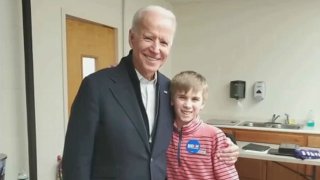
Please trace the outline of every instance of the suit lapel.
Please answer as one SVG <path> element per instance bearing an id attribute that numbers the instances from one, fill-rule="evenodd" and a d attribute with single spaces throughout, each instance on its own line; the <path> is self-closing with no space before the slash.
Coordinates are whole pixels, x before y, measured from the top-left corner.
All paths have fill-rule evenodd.
<path id="1" fill-rule="evenodd" d="M 152 153 L 154 156 L 165 151 L 169 144 L 169 140 L 171 139 L 172 131 L 172 124 L 173 119 L 171 110 L 170 109 L 170 102 L 169 83 L 167 79 L 160 73 L 158 73 L 159 93 L 157 112 L 157 127 L 155 132 L 153 144 Z"/>
<path id="2" fill-rule="evenodd" d="M 116 72 L 112 78 L 115 83 L 110 89 L 117 100 L 118 102 L 121 106 L 128 117 L 128 118 L 137 130 L 138 134 L 139 132 L 140 137 L 146 146 L 150 153 L 150 148 L 148 139 L 148 135 L 143 119 L 136 95 L 129 77 L 127 73 L 128 72 Z M 125 67 L 120 65 L 119 70 L 120 71 L 126 71 Z"/>

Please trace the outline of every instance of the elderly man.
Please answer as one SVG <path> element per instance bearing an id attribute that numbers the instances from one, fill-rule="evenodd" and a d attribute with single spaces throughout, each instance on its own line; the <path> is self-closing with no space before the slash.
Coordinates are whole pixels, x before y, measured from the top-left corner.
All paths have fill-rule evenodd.
<path id="1" fill-rule="evenodd" d="M 166 153 L 173 130 L 173 114 L 170 104 L 169 84 L 170 80 L 158 71 L 166 61 L 171 49 L 176 27 L 176 18 L 172 12 L 158 6 L 148 6 L 137 11 L 133 19 L 132 26 L 129 33 L 129 42 L 132 49 L 128 56 L 122 58 L 118 66 L 99 71 L 85 78 L 82 83 L 72 106 L 66 137 L 62 164 L 64 180 L 94 180 L 106 179 L 129 180 L 164 180 L 166 176 Z M 231 145 L 220 155 L 229 163 L 234 163 L 238 152 L 237 146 Z"/>

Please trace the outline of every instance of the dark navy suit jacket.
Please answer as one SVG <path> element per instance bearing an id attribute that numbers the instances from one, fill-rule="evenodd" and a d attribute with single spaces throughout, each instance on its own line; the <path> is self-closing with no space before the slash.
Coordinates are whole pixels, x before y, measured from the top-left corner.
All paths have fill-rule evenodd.
<path id="1" fill-rule="evenodd" d="M 169 85 L 170 81 L 165 76 L 158 72 L 157 77 L 157 85 L 156 122 L 152 144 L 149 143 L 149 134 L 144 122 L 145 114 L 144 110 L 141 106 L 141 96 L 137 96 L 137 91 L 139 88 L 139 84 L 135 84 L 132 79 L 137 78 L 132 66 L 132 58 L 131 53 L 126 57 L 122 58 L 121 62 L 117 67 L 101 70 L 85 78 L 82 82 L 77 95 L 72 106 L 65 142 L 62 165 L 64 180 L 101 180 L 105 179 L 124 180 L 164 180 L 166 175 L 166 152 L 172 133 L 173 118 L 170 103 Z"/>

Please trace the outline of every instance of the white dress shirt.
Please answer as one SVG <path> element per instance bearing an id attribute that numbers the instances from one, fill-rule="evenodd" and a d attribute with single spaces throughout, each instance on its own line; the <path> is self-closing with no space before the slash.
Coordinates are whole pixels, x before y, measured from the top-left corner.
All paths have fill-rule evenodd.
<path id="1" fill-rule="evenodd" d="M 150 144 L 152 141 L 152 137 L 151 137 L 154 126 L 155 120 L 155 116 L 156 96 L 156 89 L 157 77 L 157 73 L 155 73 L 155 76 L 153 80 L 148 80 L 146 79 L 136 70 L 137 75 L 140 82 L 140 86 L 142 99 L 148 117 L 149 131 L 150 136 L 149 140 Z"/>

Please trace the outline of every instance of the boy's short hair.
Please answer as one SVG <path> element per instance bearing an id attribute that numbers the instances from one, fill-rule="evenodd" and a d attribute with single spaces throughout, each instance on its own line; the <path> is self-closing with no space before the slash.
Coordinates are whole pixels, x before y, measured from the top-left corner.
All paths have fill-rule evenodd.
<path id="1" fill-rule="evenodd" d="M 198 73 L 194 71 L 183 71 L 173 77 L 171 81 L 170 88 L 171 95 L 172 97 L 178 92 L 183 91 L 186 93 L 190 91 L 191 90 L 197 92 L 202 90 L 203 99 L 204 101 L 207 100 L 208 96 L 208 85 L 206 80 L 205 77 Z"/>

